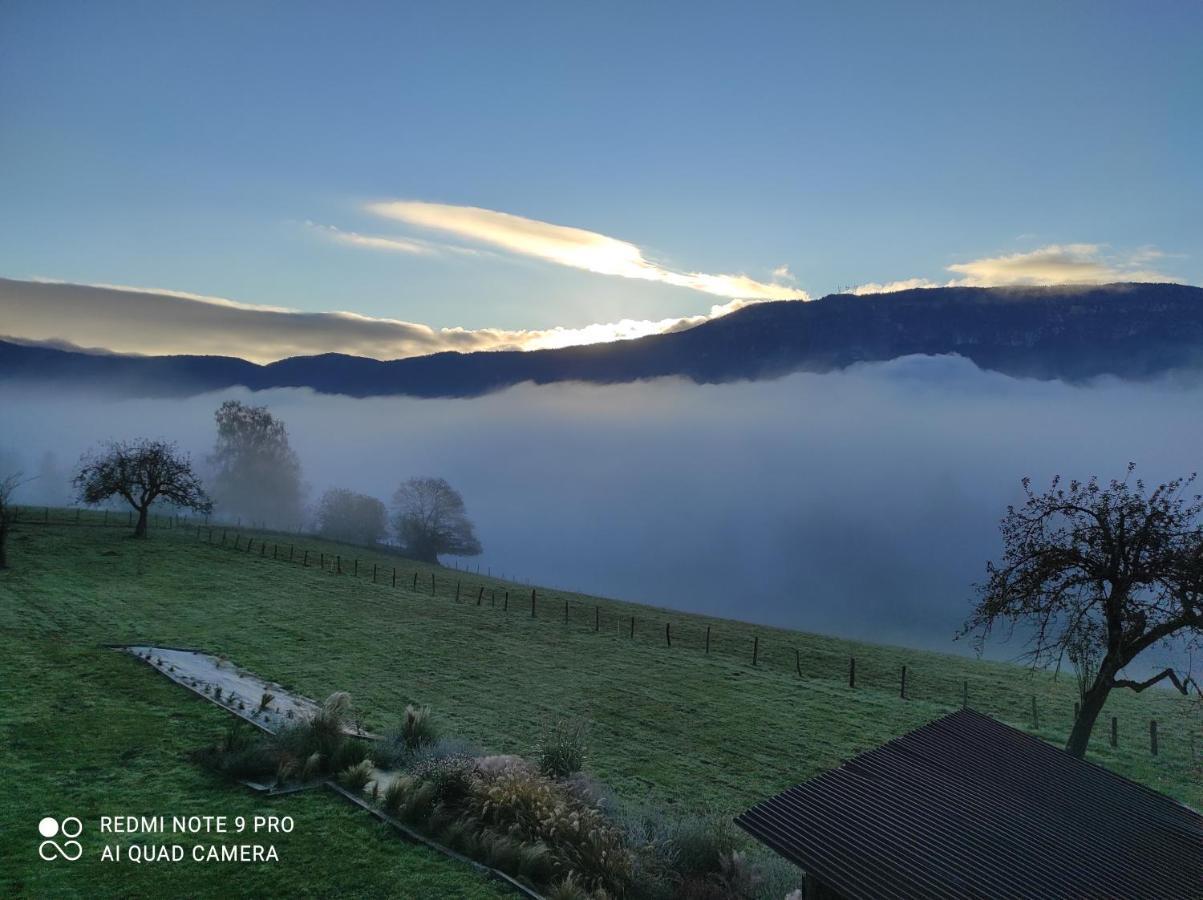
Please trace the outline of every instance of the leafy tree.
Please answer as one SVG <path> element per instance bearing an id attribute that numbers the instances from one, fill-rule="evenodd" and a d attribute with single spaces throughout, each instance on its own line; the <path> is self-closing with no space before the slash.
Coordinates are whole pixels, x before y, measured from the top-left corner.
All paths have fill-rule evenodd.
<path id="1" fill-rule="evenodd" d="M 0 569 L 7 569 L 7 560 L 6 549 L 9 532 L 17 514 L 17 508 L 13 501 L 13 496 L 15 492 L 25 481 L 20 473 L 11 473 L 0 478 Z"/>
<path id="2" fill-rule="evenodd" d="M 238 401 L 230 400 L 223 403 L 215 413 L 217 432 L 216 445 L 209 462 L 215 467 L 214 493 L 217 506 L 227 515 L 244 516 L 253 522 L 295 528 L 302 520 L 303 490 L 299 458 L 291 448 L 285 424 L 274 417 L 266 407 L 247 406 Z"/>
<path id="3" fill-rule="evenodd" d="M 325 537 L 350 543 L 370 545 L 379 542 L 386 536 L 388 528 L 386 506 L 379 499 L 340 488 L 325 491 L 320 501 L 317 512 L 318 532 Z"/>
<path id="4" fill-rule="evenodd" d="M 111 442 L 81 457 L 80 468 L 73 481 L 81 501 L 88 504 L 98 504 L 114 496 L 124 498 L 139 515 L 133 536 L 141 538 L 147 537 L 148 513 L 151 505 L 159 500 L 204 513 L 211 512 L 212 505 L 186 454 L 181 454 L 173 443 L 143 439 L 129 442 Z"/>
<path id="5" fill-rule="evenodd" d="M 1078 674 L 1082 703 L 1065 749 L 1077 757 L 1084 756 L 1093 727 L 1111 690 L 1122 687 L 1139 692 L 1166 680 L 1184 694 L 1200 688 L 1189 673 L 1168 667 L 1142 681 L 1126 677 L 1124 669 L 1150 648 L 1161 645 L 1181 651 L 1197 647 L 1203 632 L 1203 497 L 1187 494 L 1195 477 L 1170 481 L 1147 492 L 1142 480 L 1129 481 L 1135 466 L 1129 465 L 1127 478 L 1102 485 L 1097 478 L 1064 484 L 1057 477 L 1045 493 L 1035 494 L 1028 478 L 1022 481 L 1026 498 L 1021 507 L 1009 507 L 1000 525 L 1005 549 L 1001 562 L 987 564 L 987 580 L 978 586 L 979 599 L 964 631 L 975 634 L 978 650 L 997 624 L 1028 633 L 1030 661 L 1037 666 L 1057 665 L 1068 657 Z"/>
<path id="6" fill-rule="evenodd" d="M 467 517 L 463 497 L 442 478 L 421 477 L 409 479 L 398 488 L 393 497 L 394 523 L 399 540 L 409 555 L 423 561 L 437 563 L 439 554 L 469 556 L 481 554 L 482 549 L 471 522 Z"/>

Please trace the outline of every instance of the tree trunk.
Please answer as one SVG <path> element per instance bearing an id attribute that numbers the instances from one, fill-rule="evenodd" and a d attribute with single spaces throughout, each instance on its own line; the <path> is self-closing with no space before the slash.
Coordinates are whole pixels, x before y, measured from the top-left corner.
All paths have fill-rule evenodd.
<path id="1" fill-rule="evenodd" d="M 1100 675 L 1082 699 L 1081 708 L 1077 719 L 1074 723 L 1065 750 L 1076 758 L 1084 758 L 1095 722 L 1102 711 L 1111 688 L 1109 676 Z"/>
<path id="2" fill-rule="evenodd" d="M 138 510 L 138 518 L 134 533 L 134 538 L 143 538 L 147 537 L 148 527 L 148 507 L 143 507 Z"/>

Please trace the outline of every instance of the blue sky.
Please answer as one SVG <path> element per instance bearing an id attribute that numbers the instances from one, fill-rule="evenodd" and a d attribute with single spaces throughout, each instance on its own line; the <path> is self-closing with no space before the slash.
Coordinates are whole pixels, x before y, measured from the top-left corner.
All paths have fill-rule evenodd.
<path id="1" fill-rule="evenodd" d="M 1203 6 L 1196 3 L 1066 3 L 514 4 L 76 3 L 6 1 L 0 7 L 0 277 L 167 289 L 312 312 L 338 310 L 444 327 L 530 329 L 697 315 L 740 294 L 680 285 L 694 274 L 734 275 L 816 297 L 845 285 L 919 278 L 938 284 L 967 274 L 946 267 L 1070 247 L 1061 255 L 1102 269 L 1202 282 Z M 467 231 L 373 213 L 367 205 L 392 200 L 479 208 L 587 231 L 637 247 L 636 275 L 590 270 Z M 348 233 L 416 243 L 421 253 L 353 243 Z"/>

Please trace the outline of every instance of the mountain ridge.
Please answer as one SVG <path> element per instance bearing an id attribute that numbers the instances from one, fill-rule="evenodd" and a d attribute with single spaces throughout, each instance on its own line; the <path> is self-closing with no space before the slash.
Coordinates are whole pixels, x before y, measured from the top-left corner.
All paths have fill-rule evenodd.
<path id="1" fill-rule="evenodd" d="M 388 361 L 335 353 L 293 357 L 262 365 L 235 357 L 190 355 L 144 356 L 89 352 L 0 340 L 0 380 L 43 382 L 147 396 L 182 396 L 239 386 L 255 390 L 305 386 L 319 392 L 357 396 L 472 397 L 526 382 L 580 381 L 607 384 L 678 375 L 700 383 L 773 378 L 796 371 L 827 371 L 914 354 L 960 354 L 983 368 L 1018 376 L 1080 380 L 1107 374 L 1136 380 L 1174 370 L 1203 368 L 1203 288 L 1176 284 L 1123 283 L 1080 287 L 929 288 L 870 295 L 833 294 L 810 302 L 761 302 L 685 330 L 628 340 L 547 350 L 459 352 L 455 350 Z"/>

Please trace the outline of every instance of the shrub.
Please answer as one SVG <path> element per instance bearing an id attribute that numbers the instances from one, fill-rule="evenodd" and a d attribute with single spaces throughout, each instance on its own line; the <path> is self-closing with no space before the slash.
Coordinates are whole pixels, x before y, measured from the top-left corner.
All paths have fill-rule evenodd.
<path id="1" fill-rule="evenodd" d="M 476 758 L 476 765 L 478 772 L 485 776 L 494 776 L 514 772 L 532 772 L 531 764 L 521 757 L 514 755 L 490 755 Z"/>
<path id="2" fill-rule="evenodd" d="M 545 893 L 546 900 L 590 900 L 591 895 L 581 887 L 577 881 L 574 873 L 569 873 L 568 876 L 554 884 Z"/>
<path id="3" fill-rule="evenodd" d="M 545 775 L 557 778 L 564 778 L 579 772 L 583 766 L 587 755 L 586 740 L 586 726 L 583 722 L 573 723 L 560 720 L 545 731 L 536 752 L 540 771 Z"/>
<path id="4" fill-rule="evenodd" d="M 725 816 L 695 816 L 679 818 L 671 827 L 669 838 L 676 871 L 683 877 L 716 875 L 722 872 L 724 858 L 729 858 L 739 848 L 740 838 L 729 818 Z"/>
<path id="5" fill-rule="evenodd" d="M 438 730 L 433 720 L 429 706 L 415 707 L 411 705 L 407 705 L 397 736 L 401 744 L 408 750 L 412 751 L 435 742 L 438 737 Z"/>
<path id="6" fill-rule="evenodd" d="M 274 694 L 264 691 L 261 697 L 259 705 L 259 710 L 264 711 L 268 709 L 271 703 L 275 698 Z"/>
<path id="7" fill-rule="evenodd" d="M 597 808 L 585 803 L 562 785 L 544 776 L 528 772 L 513 771 L 496 776 L 475 778 L 467 804 L 468 813 L 490 829 L 509 835 L 525 844 L 541 843 L 546 846 L 554 870 L 562 876 L 575 872 L 584 888 L 621 894 L 630 882 L 632 861 L 620 831 Z"/>
<path id="8" fill-rule="evenodd" d="M 407 776 L 397 776 L 389 784 L 382 796 L 381 805 L 384 810 L 394 816 L 399 815 L 414 786 L 413 779 Z"/>
<path id="9" fill-rule="evenodd" d="M 357 793 L 361 793 L 375 772 L 370 761 L 364 759 L 357 763 L 340 770 L 337 777 L 340 784 L 349 790 Z"/>
<path id="10" fill-rule="evenodd" d="M 194 760 L 211 771 L 233 780 L 256 779 L 273 775 L 278 770 L 279 760 L 262 736 L 243 723 L 234 723 L 228 728 L 223 737 L 216 745 L 204 748 L 193 754 Z"/>
<path id="11" fill-rule="evenodd" d="M 475 761 L 472 757 L 454 755 L 424 761 L 410 771 L 415 781 L 428 783 L 434 786 L 434 801 L 443 804 L 455 804 L 468 796 L 476 770 Z"/>

